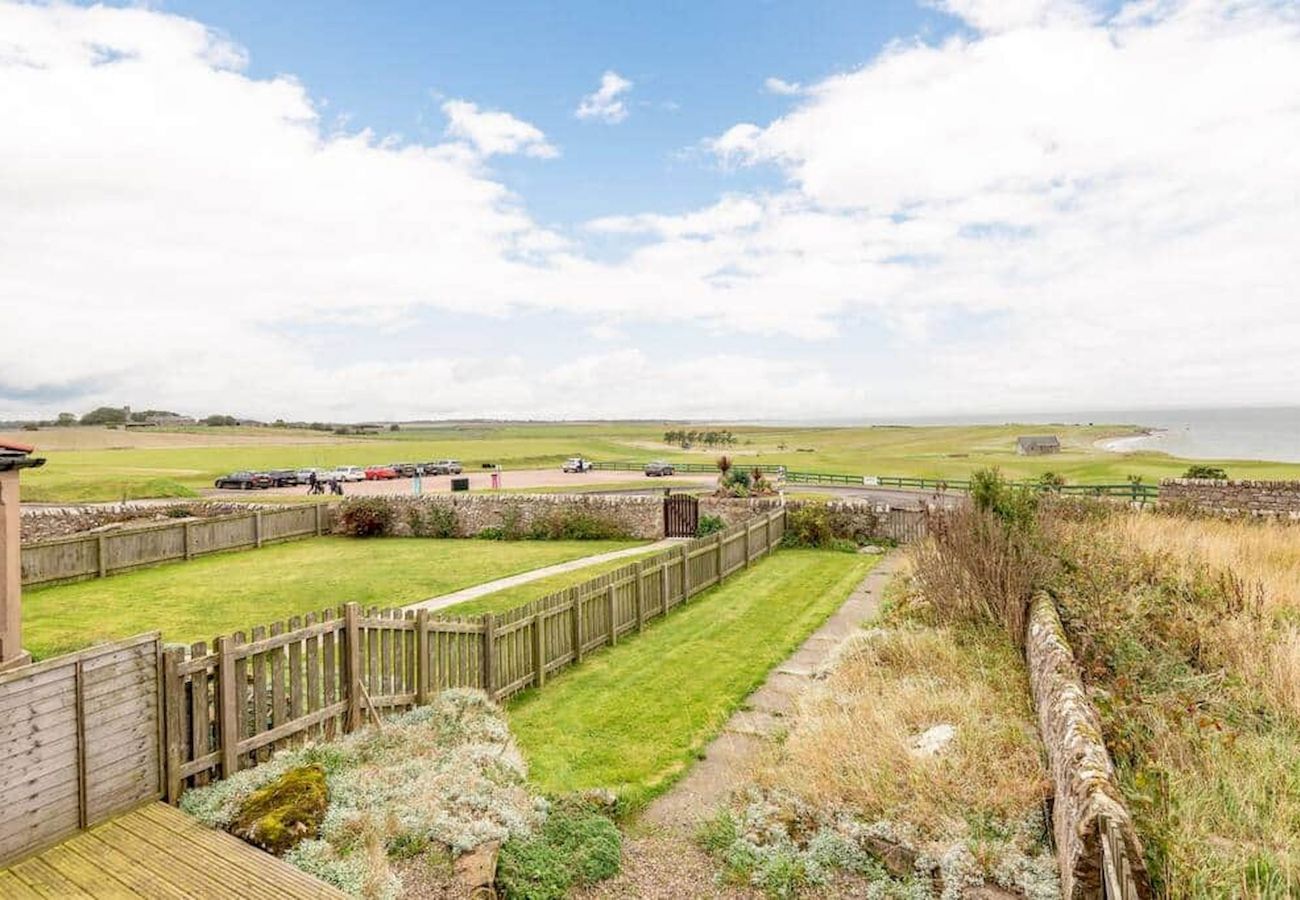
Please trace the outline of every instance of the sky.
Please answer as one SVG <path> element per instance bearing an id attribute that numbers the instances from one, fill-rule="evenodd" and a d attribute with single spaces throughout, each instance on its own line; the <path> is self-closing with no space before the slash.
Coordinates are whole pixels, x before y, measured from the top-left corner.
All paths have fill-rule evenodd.
<path id="1" fill-rule="evenodd" d="M 854 419 L 1076 410 L 1296 404 L 1300 373 L 1300 4 L 1275 0 L 924 0 L 920 2 L 515 3 L 163 2 L 98 6 L 0 1 L 0 419 L 46 417 L 106 404 L 283 419 L 595 418 Z"/>

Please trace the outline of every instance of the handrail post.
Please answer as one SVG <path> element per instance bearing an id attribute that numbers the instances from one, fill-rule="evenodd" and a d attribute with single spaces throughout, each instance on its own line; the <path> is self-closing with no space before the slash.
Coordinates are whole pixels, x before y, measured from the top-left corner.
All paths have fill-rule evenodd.
<path id="1" fill-rule="evenodd" d="M 174 805 L 179 801 L 182 789 L 182 780 L 181 776 L 183 735 L 182 730 L 182 719 L 183 685 L 178 669 L 184 651 L 179 648 L 170 648 L 163 652 L 163 707 L 165 742 L 165 798 L 168 803 Z"/>

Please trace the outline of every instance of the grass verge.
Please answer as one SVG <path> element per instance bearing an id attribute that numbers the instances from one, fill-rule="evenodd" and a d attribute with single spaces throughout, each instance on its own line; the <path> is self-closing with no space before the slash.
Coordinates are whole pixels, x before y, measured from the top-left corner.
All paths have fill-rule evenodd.
<path id="1" fill-rule="evenodd" d="M 528 691 L 509 705 L 510 724 L 530 765 L 530 777 L 543 791 L 553 794 L 598 787 L 616 790 L 626 812 L 636 812 L 683 773 L 749 693 L 842 603 L 879 558 L 829 551 L 785 550 L 696 598 L 641 635 L 589 659 L 555 678 L 543 691 Z"/>
<path id="2" fill-rule="evenodd" d="M 24 592 L 24 646 L 41 658 L 141 632 L 161 630 L 166 641 L 187 643 L 353 601 L 367 605 L 398 606 L 539 567 L 637 545 L 634 541 L 554 541 L 499 542 L 413 538 L 360 539 L 325 537 L 269 546 L 258 550 L 225 553 L 84 582 L 31 589 Z"/>
<path id="3" fill-rule="evenodd" d="M 651 552 L 593 564 L 579 569 L 549 576 L 501 590 L 448 607 L 439 611 L 459 616 L 476 615 L 487 612 L 500 613 L 560 591 L 633 563 L 644 556 L 655 555 Z"/>

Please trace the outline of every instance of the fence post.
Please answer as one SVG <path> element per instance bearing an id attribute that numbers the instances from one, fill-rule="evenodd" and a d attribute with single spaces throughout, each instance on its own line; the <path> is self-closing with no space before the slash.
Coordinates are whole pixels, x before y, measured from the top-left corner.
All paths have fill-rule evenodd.
<path id="1" fill-rule="evenodd" d="M 254 512 L 254 539 L 255 547 L 259 548 L 262 547 L 262 512 L 259 510 Z"/>
<path id="2" fill-rule="evenodd" d="M 716 545 L 715 550 L 716 574 L 715 583 L 721 583 L 723 576 L 723 568 L 724 556 L 723 551 L 724 547 L 723 536 L 723 532 L 718 532 L 715 537 L 715 541 Z"/>
<path id="3" fill-rule="evenodd" d="M 492 613 L 484 613 L 483 618 L 483 669 L 484 689 L 489 698 L 496 699 L 495 618 Z"/>
<path id="4" fill-rule="evenodd" d="M 606 592 L 606 603 L 609 619 L 609 644 L 611 647 L 615 645 L 617 640 L 617 629 L 615 595 L 615 587 L 611 583 Z"/>
<path id="5" fill-rule="evenodd" d="M 322 532 L 322 504 L 316 503 L 314 510 L 315 514 L 314 521 L 315 532 L 316 536 L 321 536 Z"/>
<path id="6" fill-rule="evenodd" d="M 85 728 L 86 724 L 84 664 L 82 659 L 77 659 L 74 665 L 74 703 L 76 751 L 76 764 L 78 799 L 78 827 L 83 829 L 88 826 L 88 776 L 86 739 Z"/>
<path id="7" fill-rule="evenodd" d="M 183 523 L 183 538 L 184 560 L 191 560 L 193 555 L 192 548 L 191 524 L 189 521 Z"/>
<path id="8" fill-rule="evenodd" d="M 237 744 L 238 738 L 239 692 L 235 677 L 234 643 L 232 636 L 224 636 L 217 639 L 218 665 L 220 753 L 222 776 L 227 779 L 236 773 L 238 762 Z"/>
<path id="9" fill-rule="evenodd" d="M 575 664 L 581 661 L 583 657 L 582 642 L 581 599 L 578 589 L 574 588 L 569 590 L 572 604 L 571 617 L 573 651 Z"/>
<path id="10" fill-rule="evenodd" d="M 163 652 L 163 689 L 165 744 L 165 798 L 168 803 L 174 805 L 179 801 L 182 785 L 181 775 L 183 737 L 182 724 L 183 686 L 178 669 L 184 650 L 171 647 Z"/>
<path id="11" fill-rule="evenodd" d="M 746 520 L 744 524 L 744 567 L 747 568 L 750 566 L 752 557 L 751 536 L 752 522 Z"/>
<path id="12" fill-rule="evenodd" d="M 343 640 L 344 680 L 343 690 L 347 705 L 344 727 L 345 733 L 351 733 L 360 727 L 362 719 L 361 694 L 359 687 L 361 668 L 360 607 L 355 601 L 345 604 Z"/>
<path id="13" fill-rule="evenodd" d="M 535 686 L 539 688 L 544 685 L 546 668 L 544 630 L 544 617 L 541 611 L 534 613 L 532 627 L 532 646 L 535 668 Z"/>
<path id="14" fill-rule="evenodd" d="M 690 576 L 689 555 L 689 543 L 682 543 L 680 551 L 682 571 L 682 602 L 686 602 L 690 599 L 693 589 L 692 580 Z"/>
<path id="15" fill-rule="evenodd" d="M 97 550 L 97 557 L 98 577 L 102 578 L 107 576 L 107 565 L 105 549 L 106 545 L 106 541 L 105 536 L 101 534 L 96 538 Z"/>
<path id="16" fill-rule="evenodd" d="M 415 649 L 416 657 L 415 665 L 417 696 L 416 701 L 419 706 L 427 705 L 429 692 L 428 637 L 429 609 L 420 607 L 416 615 L 416 645 Z"/>
<path id="17" fill-rule="evenodd" d="M 645 618 L 644 589 L 643 591 L 643 575 L 641 564 L 637 562 L 635 577 L 635 600 L 637 631 L 640 632 L 644 630 Z"/>
<path id="18" fill-rule="evenodd" d="M 669 607 L 669 593 L 670 589 L 669 568 L 669 563 L 666 557 L 660 564 L 660 595 L 661 615 L 665 617 L 668 613 Z"/>

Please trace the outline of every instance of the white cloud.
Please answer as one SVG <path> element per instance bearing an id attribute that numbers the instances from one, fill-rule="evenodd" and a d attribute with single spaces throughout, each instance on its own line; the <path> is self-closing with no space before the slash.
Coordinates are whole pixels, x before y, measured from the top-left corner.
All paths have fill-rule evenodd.
<path id="1" fill-rule="evenodd" d="M 449 121 L 446 134 L 451 137 L 468 141 L 483 156 L 522 153 L 527 156 L 550 159 L 559 156 L 558 150 L 548 142 L 540 129 L 505 112 L 481 109 L 474 103 L 458 99 L 445 101 L 441 107 Z"/>
<path id="2" fill-rule="evenodd" d="M 965 21 L 972 29 L 989 34 L 1027 27 L 1082 24 L 1094 19 L 1095 15 L 1087 3 L 1080 0 L 931 0 L 931 5 Z"/>
<path id="3" fill-rule="evenodd" d="M 790 82 L 777 77 L 767 77 L 764 82 L 764 89 L 770 93 L 786 96 L 795 96 L 804 92 L 803 86 L 796 82 Z"/>
<path id="4" fill-rule="evenodd" d="M 583 97 L 574 114 L 581 119 L 597 119 L 613 125 L 622 121 L 628 116 L 628 110 L 621 96 L 627 93 L 633 87 L 633 83 L 611 70 L 603 73 L 599 88 L 594 92 Z"/>
<path id="5" fill-rule="evenodd" d="M 1237 402 L 1292 402 L 1300 371 L 1300 318 L 1297 314 L 1300 157 L 1290 151 L 1300 133 L 1300 15 L 1268 0 L 1140 2 L 1111 15 L 1011 12 L 996 22 L 967 3 L 974 34 L 934 44 L 902 40 L 859 69 L 807 86 L 791 112 L 771 122 L 736 124 L 709 144 L 729 164 L 771 166 L 786 182 L 772 191 L 734 193 L 677 216 L 635 209 L 594 221 L 573 236 L 540 226 L 483 163 L 494 153 L 535 153 L 551 144 L 529 123 L 464 102 L 452 140 L 426 146 L 324 127 L 307 88 L 290 78 L 249 78 L 242 50 L 192 21 L 144 9 L 0 4 L 0 312 L 0 418 L 39 403 L 83 408 L 101 401 L 208 411 L 360 418 L 431 415 L 811 415 Z M 493 352 L 455 348 L 457 329 L 488 315 L 504 323 L 522 313 L 616 342 L 596 353 L 517 329 Z M 340 347 L 318 337 L 338 322 L 356 333 Z M 625 251 L 615 260 L 584 253 L 604 240 Z"/>

